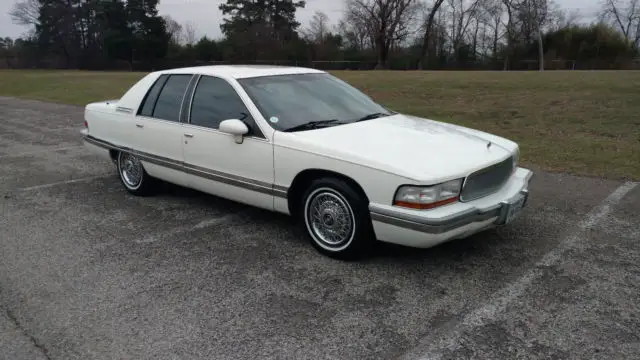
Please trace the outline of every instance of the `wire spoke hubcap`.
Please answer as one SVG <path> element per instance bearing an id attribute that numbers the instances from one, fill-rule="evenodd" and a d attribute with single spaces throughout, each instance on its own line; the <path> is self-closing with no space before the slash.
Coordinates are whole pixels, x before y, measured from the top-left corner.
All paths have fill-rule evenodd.
<path id="1" fill-rule="evenodd" d="M 317 192 L 308 203 L 307 210 L 307 223 L 315 238 L 327 247 L 334 248 L 341 247 L 350 241 L 353 235 L 354 227 L 353 215 L 350 206 L 340 196 L 328 191 Z"/>
<path id="2" fill-rule="evenodd" d="M 142 166 L 139 160 L 134 156 L 130 154 L 122 154 L 120 158 L 120 166 L 122 177 L 124 181 L 128 186 L 133 188 L 138 187 L 142 180 Z"/>

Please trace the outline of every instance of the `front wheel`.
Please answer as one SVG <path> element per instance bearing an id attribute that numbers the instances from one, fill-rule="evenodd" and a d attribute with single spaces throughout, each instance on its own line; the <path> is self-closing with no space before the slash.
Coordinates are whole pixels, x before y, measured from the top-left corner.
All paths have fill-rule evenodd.
<path id="1" fill-rule="evenodd" d="M 333 258 L 348 260 L 360 257 L 366 253 L 372 243 L 373 233 L 368 210 L 368 203 L 362 195 L 346 182 L 337 178 L 323 178 L 315 180 L 311 183 L 302 199 L 303 222 L 305 230 L 309 237 L 313 246 L 320 252 Z"/>

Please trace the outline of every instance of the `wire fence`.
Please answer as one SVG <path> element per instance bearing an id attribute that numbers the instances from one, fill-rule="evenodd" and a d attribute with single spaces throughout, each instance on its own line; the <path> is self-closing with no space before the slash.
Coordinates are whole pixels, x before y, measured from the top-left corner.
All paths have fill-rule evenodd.
<path id="1" fill-rule="evenodd" d="M 194 66 L 247 64 L 252 65 L 272 65 L 306 67 L 329 71 L 354 70 L 375 70 L 378 62 L 372 61 L 330 60 L 326 61 L 290 60 L 236 60 L 214 61 L 194 61 L 162 59 L 151 63 L 119 61 L 107 64 L 96 64 L 84 70 L 123 71 L 151 71 Z M 459 71 L 532 71 L 539 70 L 539 60 L 519 60 L 506 63 L 502 58 L 493 61 L 473 62 L 462 62 L 439 64 L 430 64 L 426 70 Z M 544 70 L 640 70 L 640 58 L 636 59 L 616 60 L 567 60 L 561 59 L 545 60 Z M 0 68 L 11 69 L 69 69 L 62 61 L 54 59 L 32 59 L 28 61 L 12 58 L 0 58 Z M 414 60 L 396 59 L 388 62 L 387 70 L 417 70 Z"/>

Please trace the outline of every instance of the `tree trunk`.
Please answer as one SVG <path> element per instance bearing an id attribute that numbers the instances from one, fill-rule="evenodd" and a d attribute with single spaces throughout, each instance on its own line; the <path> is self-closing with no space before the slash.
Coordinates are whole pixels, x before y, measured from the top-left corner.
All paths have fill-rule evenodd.
<path id="1" fill-rule="evenodd" d="M 422 71 L 425 67 L 427 62 L 426 56 L 428 51 L 431 32 L 432 30 L 433 22 L 435 13 L 433 11 L 429 16 L 427 23 L 424 37 L 423 38 L 423 43 L 420 52 L 420 56 L 418 62 L 418 69 Z"/>
<path id="2" fill-rule="evenodd" d="M 493 54 L 493 58 L 497 60 L 498 56 L 498 47 L 499 33 L 497 25 L 495 26 L 493 37 L 493 48 L 492 50 Z"/>
<path id="3" fill-rule="evenodd" d="M 473 47 L 473 58 L 476 59 L 477 51 L 477 47 L 479 27 L 479 23 L 477 21 L 474 33 L 473 42 L 472 49 Z"/>
<path id="4" fill-rule="evenodd" d="M 427 62 L 426 57 L 428 51 L 431 34 L 435 16 L 438 11 L 444 0 L 436 0 L 428 16 L 424 37 L 419 56 L 418 63 L 418 69 L 421 70 L 425 67 Z"/>
<path id="5" fill-rule="evenodd" d="M 504 71 L 508 70 L 509 59 L 513 46 L 513 31 L 512 24 L 513 26 L 512 20 L 513 22 L 512 15 L 511 2 L 508 0 L 502 0 L 506 8 L 507 12 L 508 19 L 506 27 L 507 36 L 507 40 L 504 65 Z"/>
<path id="6" fill-rule="evenodd" d="M 388 54 L 388 48 L 386 45 L 385 40 L 382 36 L 378 36 L 376 40 L 378 53 L 378 60 L 375 68 L 376 70 L 383 69 L 386 67 L 386 63 Z"/>
<path id="7" fill-rule="evenodd" d="M 544 71 L 544 47 L 543 42 L 542 33 L 539 27 L 538 28 L 538 41 L 539 61 L 539 69 L 540 71 Z"/>

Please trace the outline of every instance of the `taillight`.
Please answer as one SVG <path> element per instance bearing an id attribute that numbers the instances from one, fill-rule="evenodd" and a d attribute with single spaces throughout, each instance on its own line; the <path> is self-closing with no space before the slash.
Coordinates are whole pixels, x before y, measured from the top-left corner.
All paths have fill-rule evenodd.
<path id="1" fill-rule="evenodd" d="M 88 123 L 85 119 L 84 124 L 85 128 L 89 129 L 88 128 Z"/>

